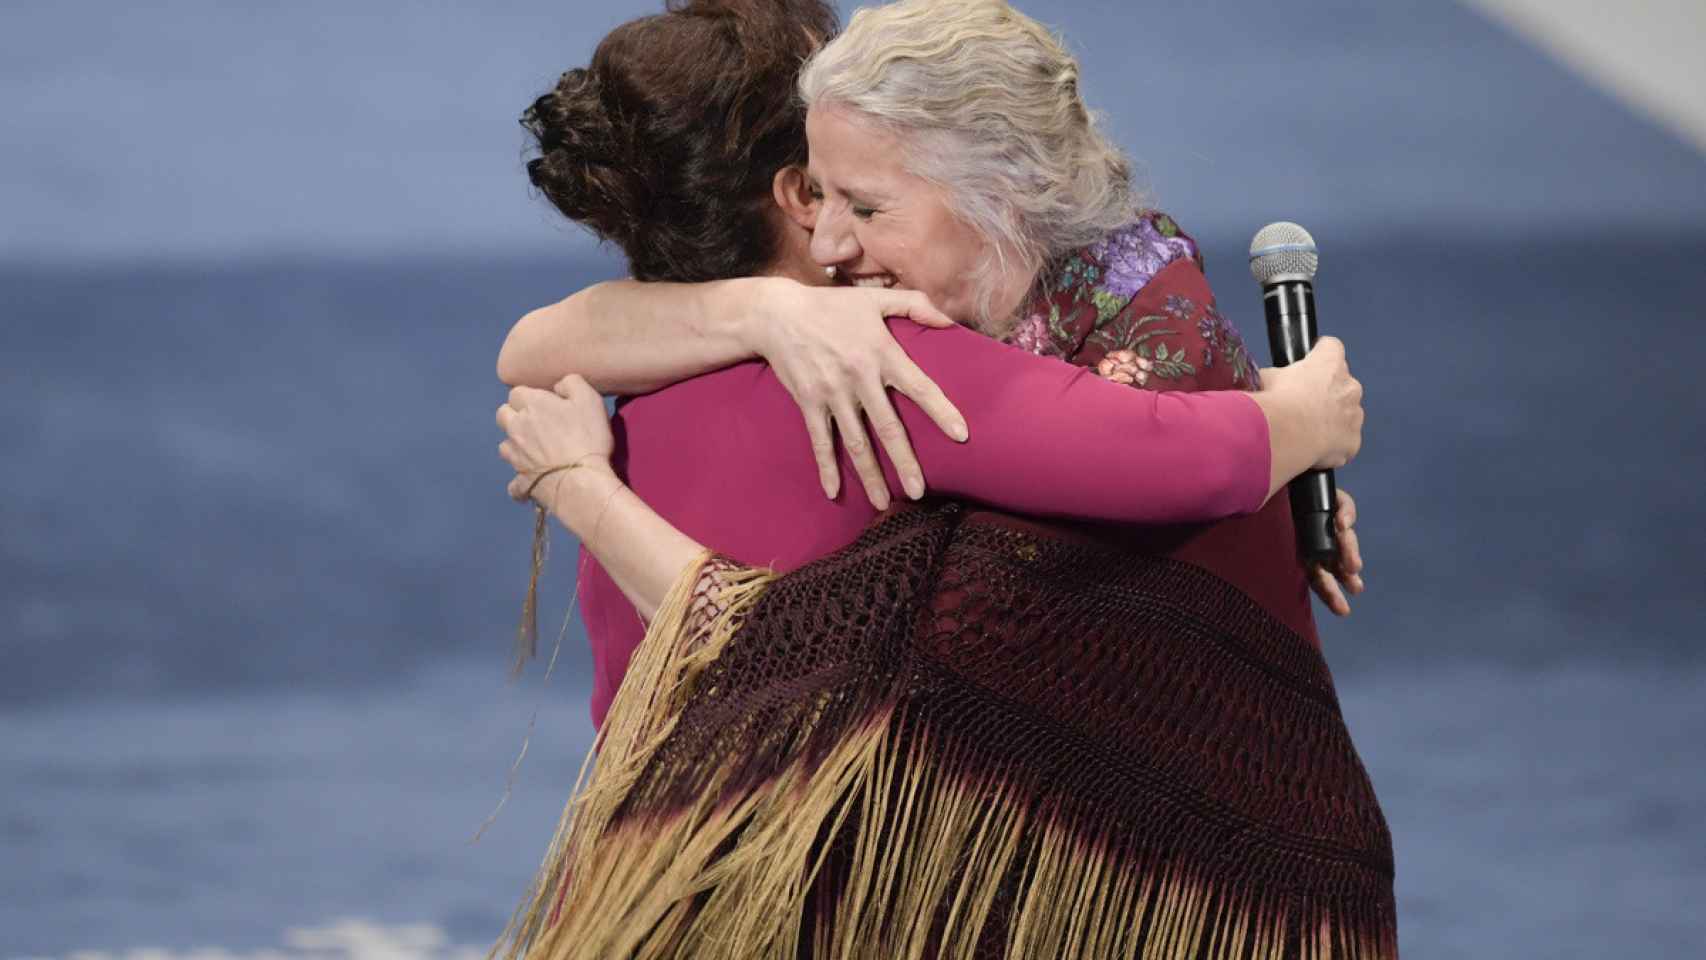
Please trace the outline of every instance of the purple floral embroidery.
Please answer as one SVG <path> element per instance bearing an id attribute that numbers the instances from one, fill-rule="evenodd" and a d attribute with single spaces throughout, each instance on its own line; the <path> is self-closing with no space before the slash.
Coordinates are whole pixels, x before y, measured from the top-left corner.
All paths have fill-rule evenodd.
<path id="1" fill-rule="evenodd" d="M 1097 266 L 1085 258 L 1082 250 L 1064 263 L 1055 284 L 1055 292 L 1075 291 L 1075 299 L 1083 299 L 1085 291 L 1096 286 L 1100 277 L 1100 272 Z"/>
<path id="2" fill-rule="evenodd" d="M 1059 352 L 1051 335 L 1048 314 L 1033 312 L 1021 321 L 1015 328 L 1009 339 L 1013 345 L 1028 352 L 1043 355 L 1051 355 Z"/>
<path id="3" fill-rule="evenodd" d="M 1234 385 L 1247 385 L 1259 389 L 1259 373 L 1237 328 L 1212 304 L 1205 308 L 1198 322 L 1198 331 L 1203 340 L 1202 365 L 1205 370 L 1213 367 L 1217 356 L 1230 366 Z M 1170 297 L 1169 310 L 1172 305 Z"/>
<path id="4" fill-rule="evenodd" d="M 1090 247 L 1090 254 L 1106 266 L 1102 288 L 1116 296 L 1129 299 L 1147 284 L 1167 265 L 1181 258 L 1195 258 L 1197 253 L 1193 243 L 1177 231 L 1171 220 L 1162 215 L 1149 215 L 1129 226 L 1116 231 Z"/>
<path id="5" fill-rule="evenodd" d="M 1193 330 L 1200 309 L 1193 301 L 1177 296 L 1170 298 L 1161 314 L 1140 315 L 1130 309 L 1133 299 L 1166 267 L 1185 257 L 1201 263 L 1195 243 L 1165 214 L 1153 212 L 1060 261 L 1045 288 L 1006 337 L 1010 344 L 1032 353 L 1063 358 L 1075 357 L 1089 343 L 1108 351 L 1131 350 L 1146 363 L 1152 362 L 1155 377 L 1175 380 L 1196 375 L 1196 370 L 1183 345 L 1170 345 L 1163 339 Z"/>

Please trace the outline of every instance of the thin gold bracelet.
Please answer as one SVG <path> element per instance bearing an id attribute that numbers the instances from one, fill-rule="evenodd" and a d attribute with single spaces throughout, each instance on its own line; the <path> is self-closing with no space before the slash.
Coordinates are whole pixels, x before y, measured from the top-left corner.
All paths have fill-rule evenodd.
<path id="1" fill-rule="evenodd" d="M 527 498 L 534 501 L 535 521 L 532 544 L 529 581 L 523 604 L 521 621 L 518 627 L 515 662 L 512 666 L 512 677 L 519 675 L 526 663 L 537 654 L 537 603 L 538 583 L 547 557 L 548 531 L 547 511 L 544 505 L 533 499 L 533 492 L 544 479 L 554 473 L 571 470 L 583 465 L 589 460 L 604 456 L 600 454 L 589 454 L 574 462 L 551 467 L 536 475 L 527 490 Z M 607 497 L 605 508 L 610 504 Z M 599 521 L 604 513 L 601 509 Z"/>
<path id="2" fill-rule="evenodd" d="M 548 468 L 538 473 L 534 478 L 527 489 L 526 495 L 528 499 L 532 499 L 534 491 L 543 480 L 549 476 L 559 472 L 572 470 L 582 466 L 589 460 L 603 457 L 603 454 L 588 454 L 576 461 Z"/>

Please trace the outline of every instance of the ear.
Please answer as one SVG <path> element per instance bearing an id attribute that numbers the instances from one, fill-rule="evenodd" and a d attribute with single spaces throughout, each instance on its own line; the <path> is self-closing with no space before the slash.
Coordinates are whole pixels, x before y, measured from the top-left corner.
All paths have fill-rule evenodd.
<path id="1" fill-rule="evenodd" d="M 810 182 L 803 168 L 797 165 L 789 165 L 778 170 L 773 179 L 773 193 L 775 201 L 789 219 L 800 228 L 810 232 L 815 228 L 819 201 L 811 195 Z"/>

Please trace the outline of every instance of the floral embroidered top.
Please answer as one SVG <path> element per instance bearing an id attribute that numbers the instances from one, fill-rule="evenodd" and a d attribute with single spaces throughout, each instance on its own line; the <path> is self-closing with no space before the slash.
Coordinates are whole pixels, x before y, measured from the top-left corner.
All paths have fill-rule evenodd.
<path id="1" fill-rule="evenodd" d="M 1144 360 L 1149 385 L 1168 390 L 1259 389 L 1259 373 L 1238 331 L 1219 311 L 1202 273 L 1203 261 L 1196 243 L 1166 214 L 1151 211 L 1132 224 L 1071 255 L 1050 270 L 1043 293 L 1033 301 L 1008 340 L 1028 352 L 1060 358 L 1081 366 L 1095 367 L 1110 353 L 1125 350 Z"/>
<path id="2" fill-rule="evenodd" d="M 1259 371 L 1239 333 L 1216 306 L 1196 243 L 1167 215 L 1151 211 L 1136 222 L 1057 264 L 1008 340 L 1026 351 L 1095 369 L 1116 382 L 1155 390 L 1193 392 L 1259 389 Z M 1298 557 L 1288 497 L 1275 496 L 1259 511 L 1210 523 L 1149 525 L 1122 528 L 1121 538 L 1143 551 L 1199 566 L 1231 584 L 1308 643 L 1319 646 L 1305 567 Z"/>

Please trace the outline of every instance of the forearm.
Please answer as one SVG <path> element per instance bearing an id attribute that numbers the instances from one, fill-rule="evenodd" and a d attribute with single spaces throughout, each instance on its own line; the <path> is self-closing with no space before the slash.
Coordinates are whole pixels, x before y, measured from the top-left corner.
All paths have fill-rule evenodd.
<path id="1" fill-rule="evenodd" d="M 589 467 L 567 471 L 548 497 L 551 511 L 589 549 L 644 620 L 649 622 L 684 569 L 698 557 L 704 548 L 661 517 L 605 467 Z"/>
<path id="2" fill-rule="evenodd" d="M 1317 436 L 1305 421 L 1305 414 L 1289 395 L 1278 391 L 1257 391 L 1249 395 L 1261 410 L 1268 424 L 1270 453 L 1270 472 L 1267 496 L 1269 498 L 1282 489 L 1293 479 L 1310 469 L 1322 454 Z"/>
<path id="3" fill-rule="evenodd" d="M 557 303 L 530 312 L 515 324 L 501 348 L 496 370 L 503 383 L 548 388 L 568 374 L 579 374 L 602 393 L 628 395 L 643 393 L 754 357 L 747 331 L 748 306 L 757 278 L 744 278 L 697 284 L 643 283 L 627 280 L 595 284 Z"/>
<path id="4" fill-rule="evenodd" d="M 963 496 L 1016 512 L 1140 524 L 1210 521 L 1259 509 L 1271 491 L 1270 434 L 1261 408 L 1245 392 L 1161 393 L 1110 383 L 1087 370 L 1029 354 L 965 331 L 895 329 L 912 359 L 952 397 L 970 425 L 970 442 L 958 445 L 924 430 L 920 410 L 902 399 L 895 404 L 914 442 L 928 485 L 940 493 Z"/>

